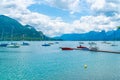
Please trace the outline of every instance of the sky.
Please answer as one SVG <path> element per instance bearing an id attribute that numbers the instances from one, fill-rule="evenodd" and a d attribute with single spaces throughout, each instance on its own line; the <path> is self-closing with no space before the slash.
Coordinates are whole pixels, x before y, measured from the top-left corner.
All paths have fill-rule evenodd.
<path id="1" fill-rule="evenodd" d="M 28 24 L 34 27 L 39 31 L 42 31 L 45 35 L 53 37 L 55 36 L 59 36 L 63 34 L 74 33 L 85 33 L 91 31 L 100 31 L 104 30 L 107 31 L 111 30 L 116 29 L 116 26 L 120 26 L 120 9 L 119 4 L 120 6 L 120 0 L 1 0 L 0 3 L 0 15 L 5 15 L 15 19 L 19 21 L 20 23 L 24 25 Z"/>

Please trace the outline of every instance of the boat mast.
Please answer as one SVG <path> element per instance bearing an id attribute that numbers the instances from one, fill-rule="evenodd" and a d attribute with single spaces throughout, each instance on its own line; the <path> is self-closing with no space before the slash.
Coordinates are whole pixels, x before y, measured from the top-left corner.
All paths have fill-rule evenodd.
<path id="1" fill-rule="evenodd" d="M 25 35 L 23 33 L 23 37 L 22 35 L 23 39 L 22 39 L 24 42 L 24 37 Z"/>
<path id="2" fill-rule="evenodd" d="M 3 39 L 3 35 L 4 29 L 2 29 L 1 38 L 1 42 Z"/>
<path id="3" fill-rule="evenodd" d="M 13 37 L 13 31 L 14 27 L 12 27 L 11 32 L 11 42 L 13 39 L 12 40 Z"/>

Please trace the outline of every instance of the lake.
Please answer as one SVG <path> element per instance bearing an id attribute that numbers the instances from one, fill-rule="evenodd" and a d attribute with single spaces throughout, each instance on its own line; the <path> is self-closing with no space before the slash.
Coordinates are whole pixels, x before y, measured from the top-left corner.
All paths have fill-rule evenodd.
<path id="1" fill-rule="evenodd" d="M 79 45 L 78 43 L 80 42 L 76 41 L 59 41 L 59 44 L 54 44 L 50 46 L 47 47 L 41 46 L 42 44 L 50 42 L 54 43 L 56 42 L 50 41 L 38 41 L 32 42 L 31 40 L 30 45 L 31 46 L 22 46 L 19 48 L 4 48 L 0 47 L 0 80 L 120 80 L 120 54 L 109 53 L 101 52 L 94 52 L 79 50 L 67 51 L 63 51 L 58 47 L 75 47 Z M 109 46 L 112 44 L 104 44 L 100 41 L 96 42 L 99 49 L 103 50 L 120 51 L 120 42 L 115 42 L 119 46 Z M 85 41 L 83 45 L 88 46 L 88 41 Z M 87 66 L 87 68 L 84 68 L 85 63 Z M 19 42 L 17 43 L 21 43 L 23 42 Z M 110 42 L 113 43 L 115 43 L 114 42 Z"/>

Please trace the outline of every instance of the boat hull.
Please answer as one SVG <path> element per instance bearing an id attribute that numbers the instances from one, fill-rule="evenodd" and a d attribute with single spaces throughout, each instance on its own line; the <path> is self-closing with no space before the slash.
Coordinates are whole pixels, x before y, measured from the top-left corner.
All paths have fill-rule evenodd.
<path id="1" fill-rule="evenodd" d="M 62 50 L 75 50 L 73 48 L 65 47 L 61 47 Z"/>
<path id="2" fill-rule="evenodd" d="M 7 48 L 19 48 L 20 46 L 20 45 L 16 43 L 12 43 L 8 45 L 7 44 Z"/>
<path id="3" fill-rule="evenodd" d="M 44 44 L 41 46 L 50 46 L 50 44 Z"/>
<path id="4" fill-rule="evenodd" d="M 0 47 L 7 47 L 8 44 L 0 44 Z"/>
<path id="5" fill-rule="evenodd" d="M 20 46 L 9 45 L 6 47 L 11 48 L 19 48 Z"/>
<path id="6" fill-rule="evenodd" d="M 22 45 L 25 46 L 29 46 L 30 44 L 25 42 L 24 41 Z"/>
<path id="7" fill-rule="evenodd" d="M 79 48 L 86 48 L 88 47 L 81 46 L 76 47 Z"/>

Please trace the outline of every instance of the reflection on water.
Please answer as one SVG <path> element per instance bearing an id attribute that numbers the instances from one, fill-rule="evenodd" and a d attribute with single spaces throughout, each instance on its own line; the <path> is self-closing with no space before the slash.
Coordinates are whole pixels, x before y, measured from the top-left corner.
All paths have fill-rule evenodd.
<path id="1" fill-rule="evenodd" d="M 48 42 L 30 42 L 30 46 L 22 46 L 19 48 L 0 48 L 0 80 L 119 80 L 120 76 L 119 73 L 120 75 L 120 54 L 115 54 L 99 52 L 94 52 L 77 50 L 69 51 L 63 51 L 58 48 L 64 46 L 71 47 L 75 47 L 79 45 L 79 42 L 62 41 L 58 43 L 60 44 L 54 44 L 48 47 L 40 46 L 43 44 Z M 109 44 L 103 44 L 103 43 L 99 41 L 100 42 L 96 42 L 99 49 L 103 50 L 120 51 L 120 42 L 115 42 L 119 45 L 114 47 Z M 88 43 L 89 42 L 84 42 L 83 46 L 89 46 Z M 84 69 L 84 64 L 87 64 L 87 69 Z M 23 42 L 18 42 L 21 43 Z"/>

